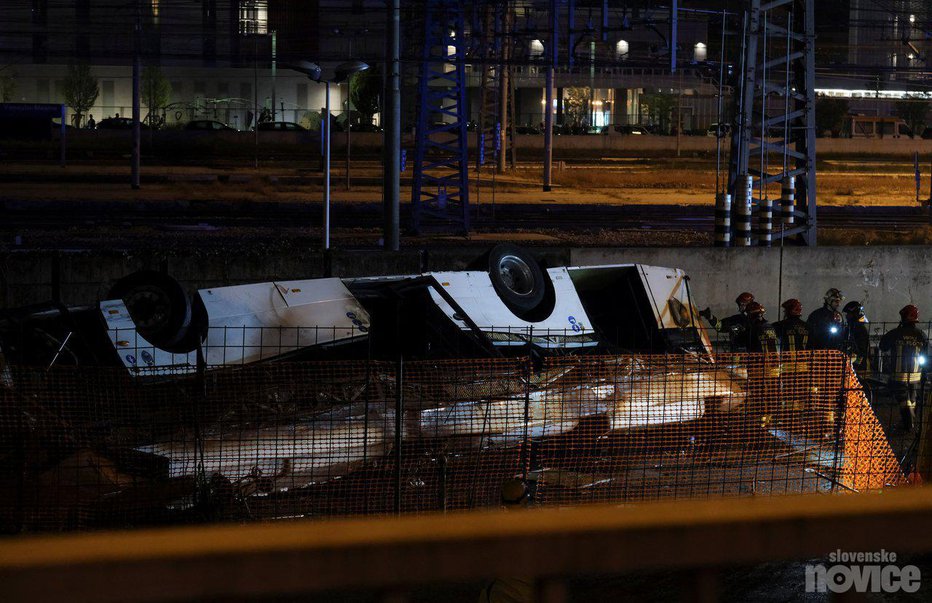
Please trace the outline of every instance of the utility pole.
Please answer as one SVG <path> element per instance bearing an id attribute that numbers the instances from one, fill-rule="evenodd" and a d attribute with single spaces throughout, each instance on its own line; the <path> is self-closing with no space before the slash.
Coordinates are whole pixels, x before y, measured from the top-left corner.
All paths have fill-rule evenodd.
<path id="1" fill-rule="evenodd" d="M 552 162 L 553 140 L 553 117 L 554 83 L 555 66 L 557 61 L 558 31 L 557 0 L 550 0 L 550 24 L 551 34 L 550 39 L 549 58 L 546 72 L 544 118 L 545 126 L 543 191 L 548 192 L 552 190 Z"/>
<path id="2" fill-rule="evenodd" d="M 400 209 L 401 121 L 400 66 L 400 0 L 390 0 L 387 4 L 387 37 L 384 102 L 382 109 L 383 133 L 384 146 L 383 153 L 383 196 L 384 228 L 383 237 L 385 251 L 398 251 L 400 247 Z"/>
<path id="3" fill-rule="evenodd" d="M 135 190 L 140 188 L 141 127 L 140 122 L 141 115 L 140 98 L 141 58 L 141 13 L 140 0 L 135 1 L 134 47 L 132 77 L 132 140 L 131 163 L 131 188 Z"/>
<path id="4" fill-rule="evenodd" d="M 271 110 L 272 120 L 274 123 L 276 120 L 276 113 L 277 109 L 276 94 L 277 66 L 277 40 L 276 31 L 271 31 L 271 52 L 272 56 L 271 65 L 272 93 L 272 106 Z M 284 120 L 284 115 L 281 116 Z"/>
<path id="5" fill-rule="evenodd" d="M 351 163 L 351 102 L 350 98 L 351 94 L 351 85 L 352 77 L 347 79 L 346 109 L 345 152 L 345 188 L 348 192 L 351 187 L 351 177 L 350 173 Z"/>

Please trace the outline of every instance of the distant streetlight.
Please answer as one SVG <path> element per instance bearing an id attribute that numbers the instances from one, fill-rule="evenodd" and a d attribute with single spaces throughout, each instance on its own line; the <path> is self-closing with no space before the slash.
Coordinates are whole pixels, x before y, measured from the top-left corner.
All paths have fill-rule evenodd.
<path id="1" fill-rule="evenodd" d="M 330 247 L 330 158 L 331 136 L 330 103 L 330 83 L 339 83 L 346 80 L 355 73 L 367 70 L 370 65 L 361 61 L 351 61 L 340 64 L 332 69 L 322 69 L 320 65 L 307 61 L 300 61 L 290 66 L 293 70 L 303 73 L 310 79 L 318 83 L 322 82 L 326 84 L 325 95 L 325 105 L 322 123 L 322 134 L 324 141 L 324 169 L 323 248 L 327 251 Z"/>

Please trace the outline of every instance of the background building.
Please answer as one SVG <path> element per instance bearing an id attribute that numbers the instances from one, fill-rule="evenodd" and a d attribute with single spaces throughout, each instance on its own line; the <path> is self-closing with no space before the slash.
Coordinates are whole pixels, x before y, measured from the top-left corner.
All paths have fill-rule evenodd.
<path id="1" fill-rule="evenodd" d="M 386 8 L 383 0 L 6 0 L 0 8 L 0 71 L 15 83 L 11 101 L 61 103 L 67 64 L 88 63 L 100 84 L 100 94 L 91 112 L 98 120 L 103 116 L 129 113 L 131 105 L 131 68 L 139 22 L 139 47 L 144 65 L 158 67 L 171 84 L 171 100 L 162 111 L 168 124 L 196 118 L 217 119 L 245 129 L 253 115 L 265 108 L 279 119 L 310 124 L 324 103 L 323 88 L 286 67 L 297 60 L 337 63 L 353 59 L 366 61 L 377 71 L 384 58 Z M 561 3 L 561 61 L 556 74 L 556 123 L 592 128 L 618 124 L 661 125 L 656 104 L 675 102 L 677 117 L 662 124 L 668 133 L 680 121 L 685 132 L 700 132 L 718 120 L 719 69 L 724 41 L 726 64 L 738 61 L 742 13 L 748 3 L 737 0 L 681 0 L 676 44 L 670 44 L 670 5 L 649 0 L 610 1 L 608 14 L 602 15 L 602 1 L 578 0 L 572 17 Z M 883 113 L 884 106 L 870 107 L 865 91 L 925 92 L 929 85 L 929 54 L 932 49 L 932 6 L 920 0 L 821 0 L 816 3 L 818 88 L 861 100 L 865 112 Z M 511 4 L 516 123 L 533 128 L 543 121 L 545 45 L 549 39 L 548 2 L 517 0 Z M 403 2 L 404 122 L 409 126 L 414 122 L 418 69 L 423 41 L 421 24 L 424 2 Z M 478 117 L 482 65 L 467 64 L 470 116 Z M 465 34 L 474 53 L 481 22 L 479 3 L 466 4 Z M 345 110 L 348 95 L 345 85 L 332 87 L 331 107 L 338 114 Z M 676 47 L 679 70 L 670 71 L 670 54 Z M 728 99 L 732 83 L 727 78 L 720 88 Z"/>

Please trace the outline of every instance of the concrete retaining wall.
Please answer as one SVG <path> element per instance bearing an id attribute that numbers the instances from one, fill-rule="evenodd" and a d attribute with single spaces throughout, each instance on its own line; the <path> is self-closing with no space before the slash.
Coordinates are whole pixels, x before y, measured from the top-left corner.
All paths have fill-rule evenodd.
<path id="1" fill-rule="evenodd" d="M 774 320 L 780 313 L 779 302 L 794 296 L 802 302 L 805 315 L 822 305 L 825 291 L 832 286 L 841 289 L 848 299 L 861 301 L 871 321 L 897 321 L 899 309 L 910 302 L 919 306 L 923 320 L 932 319 L 932 248 L 923 246 L 895 247 L 821 247 L 813 249 L 790 247 L 784 249 L 782 265 L 782 296 L 780 292 L 780 248 L 719 249 L 701 248 L 677 249 L 573 249 L 570 255 L 571 262 L 578 265 L 635 262 L 684 268 L 691 277 L 691 293 L 700 306 L 709 305 L 718 316 L 732 314 L 735 308 L 733 301 L 741 291 L 750 291 L 768 310 L 768 318 Z"/>
<path id="2" fill-rule="evenodd" d="M 780 293 L 780 249 L 648 248 L 592 249 L 578 248 L 532 248 L 549 266 L 641 263 L 684 268 L 691 276 L 691 293 L 699 306 L 709 305 L 720 316 L 733 312 L 733 299 L 743 290 L 751 291 L 768 309 L 769 318 L 778 316 L 780 298 L 796 297 L 803 302 L 805 314 L 821 305 L 824 292 L 830 287 L 839 287 L 849 299 L 861 300 L 872 321 L 895 321 L 902 306 L 910 302 L 919 306 L 924 320 L 932 317 L 932 247 L 911 246 L 907 247 L 854 247 L 784 248 L 781 297 Z M 191 289 L 228 284 L 318 277 L 325 273 L 326 260 L 319 252 L 235 256 L 213 252 L 168 255 L 155 251 L 142 254 L 18 252 L 0 255 L 0 303 L 7 308 L 49 301 L 56 295 L 66 304 L 90 303 L 105 297 L 110 286 L 118 278 L 140 268 L 165 269 Z M 340 276 L 391 274 L 411 274 L 431 270 L 464 269 L 482 253 L 478 248 L 444 248 L 427 252 L 405 251 L 395 254 L 373 251 L 334 251 L 330 258 L 332 274 Z"/>

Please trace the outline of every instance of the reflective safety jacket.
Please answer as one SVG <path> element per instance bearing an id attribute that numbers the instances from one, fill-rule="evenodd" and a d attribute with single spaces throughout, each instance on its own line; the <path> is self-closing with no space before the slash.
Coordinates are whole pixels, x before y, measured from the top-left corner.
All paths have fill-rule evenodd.
<path id="1" fill-rule="evenodd" d="M 908 383 L 919 382 L 924 368 L 923 364 L 927 353 L 928 341 L 926 335 L 912 324 L 902 324 L 898 327 L 886 333 L 880 341 L 880 349 L 890 357 L 884 368 L 893 380 Z"/>
<path id="2" fill-rule="evenodd" d="M 847 326 L 840 313 L 827 306 L 823 306 L 810 314 L 807 320 L 810 334 L 810 349 L 816 350 L 823 349 L 830 349 L 845 351 L 847 339 Z"/>
<path id="3" fill-rule="evenodd" d="M 759 321 L 751 321 L 747 336 L 747 348 L 749 352 L 776 352 L 780 351 L 777 334 L 773 326 L 765 320 Z"/>
<path id="4" fill-rule="evenodd" d="M 797 352 L 809 349 L 809 337 L 810 337 L 808 325 L 803 320 L 798 317 L 793 316 L 777 322 L 773 325 L 776 331 L 782 352 Z"/>

